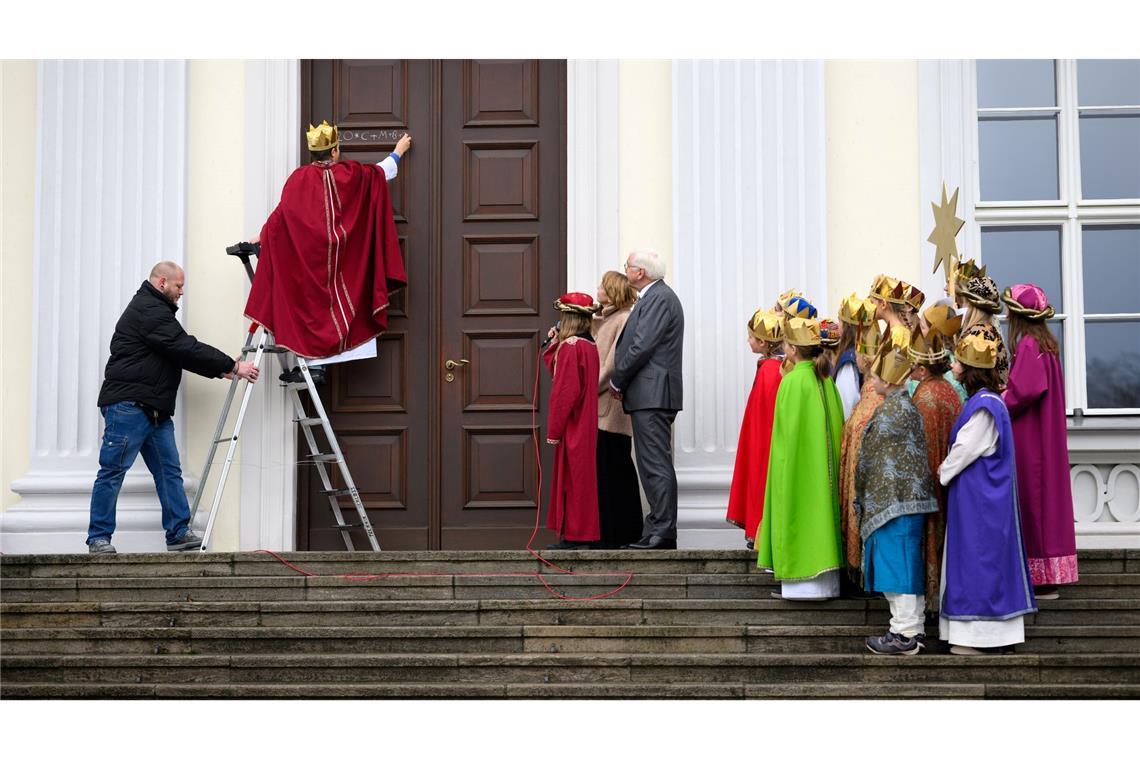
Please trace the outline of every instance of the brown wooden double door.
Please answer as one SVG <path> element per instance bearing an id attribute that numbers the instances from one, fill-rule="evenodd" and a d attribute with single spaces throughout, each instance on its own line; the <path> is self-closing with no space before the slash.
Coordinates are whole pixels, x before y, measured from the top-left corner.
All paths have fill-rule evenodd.
<path id="1" fill-rule="evenodd" d="M 377 358 L 333 365 L 322 396 L 383 549 L 462 549 L 523 548 L 531 533 L 539 500 L 532 413 L 538 378 L 538 424 L 543 426 L 550 379 L 539 365 L 539 345 L 556 316 L 550 305 L 564 289 L 566 234 L 566 90 L 564 61 L 334 60 L 302 63 L 302 117 L 308 125 L 324 119 L 339 126 L 342 158 L 377 162 L 394 147 L 396 136 L 407 130 L 414 142 L 390 188 L 409 284 L 392 305 L 388 332 L 379 339 Z M 304 551 L 344 549 L 313 468 L 298 468 L 298 548 Z M 550 452 L 540 436 L 544 472 L 550 473 Z M 359 530 L 352 532 L 356 548 L 367 548 L 367 537 Z M 446 361 L 469 361 L 449 372 Z M 535 543 L 551 540 L 544 530 Z"/>

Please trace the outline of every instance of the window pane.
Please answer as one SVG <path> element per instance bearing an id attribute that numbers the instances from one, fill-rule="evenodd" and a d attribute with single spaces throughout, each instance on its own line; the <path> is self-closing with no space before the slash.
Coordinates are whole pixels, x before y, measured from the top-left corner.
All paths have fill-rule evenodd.
<path id="1" fill-rule="evenodd" d="M 1129 199 L 1140 198 L 1140 113 L 1080 117 L 1080 138 L 1082 199 Z"/>
<path id="2" fill-rule="evenodd" d="M 1086 322 L 1086 350 L 1088 408 L 1140 408 L 1140 350 L 1140 321 L 1128 322 Z"/>
<path id="3" fill-rule="evenodd" d="M 1140 60 L 1080 60 L 1077 67 L 1078 75 L 1078 100 L 1080 106 L 1140 105 Z"/>
<path id="4" fill-rule="evenodd" d="M 983 227 L 981 233 L 981 261 L 987 268 L 987 274 L 994 279 L 1000 290 L 1018 283 L 1034 283 L 1043 289 L 1057 312 L 1064 313 L 1064 303 L 1061 285 L 1061 228 L 1053 226 Z"/>
<path id="5" fill-rule="evenodd" d="M 1088 314 L 1140 313 L 1140 226 L 1089 226 L 1082 229 L 1082 251 L 1084 290 L 1084 312 Z M 1140 375 L 1135 382 L 1140 383 Z"/>
<path id="6" fill-rule="evenodd" d="M 1059 198 L 1056 117 L 992 118 L 979 119 L 979 138 L 981 197 L 983 201 L 1055 200 Z"/>
<path id="7" fill-rule="evenodd" d="M 1036 107 L 1056 106 L 1056 92 L 1054 74 L 1054 61 L 1050 59 L 1031 60 L 977 60 L 977 92 L 979 108 Z"/>

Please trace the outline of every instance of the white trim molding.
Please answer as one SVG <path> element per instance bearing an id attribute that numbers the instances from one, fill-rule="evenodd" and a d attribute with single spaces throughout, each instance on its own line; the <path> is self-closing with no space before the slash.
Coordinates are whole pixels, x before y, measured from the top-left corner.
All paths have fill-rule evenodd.
<path id="1" fill-rule="evenodd" d="M 38 63 L 33 321 L 31 460 L 28 473 L 11 485 L 23 499 L 0 517 L 0 549 L 5 553 L 85 552 L 91 490 L 98 468 L 102 423 L 97 401 L 114 326 L 161 250 L 163 259 L 184 262 L 187 176 L 187 65 L 185 61 L 67 61 L 43 61 Z M 126 551 L 163 550 L 165 544 L 155 486 L 140 459 L 125 479 L 118 503 L 115 545 Z M 174 419 L 179 448 L 185 453 L 180 412 Z M 196 478 L 184 475 L 188 490 L 196 488 Z"/>
<path id="2" fill-rule="evenodd" d="M 933 223 L 929 202 L 939 198 L 943 180 L 950 191 L 960 186 L 957 214 L 967 221 L 957 241 L 963 258 L 981 258 L 981 224 L 1039 222 L 1069 227 L 1061 262 L 1067 312 L 1083 313 L 1083 289 L 1078 268 L 1080 245 L 1079 222 L 1102 218 L 1135 223 L 1138 211 L 1134 205 L 1085 210 L 1075 191 L 1080 165 L 1074 148 L 1077 125 L 1075 108 L 1066 109 L 1068 123 L 1058 125 L 1060 200 L 1044 204 L 979 204 L 976 73 L 975 60 L 950 61 L 919 61 L 920 239 L 924 284 L 927 294 L 942 293 L 942 276 L 929 273 L 933 247 L 926 240 Z M 1140 548 L 1140 469 L 1140 417 L 1133 415 L 1104 416 L 1094 413 L 1072 415 L 1068 421 L 1068 441 L 1078 548 Z M 1072 406 L 1081 407 L 1084 398 L 1083 331 L 1073 319 L 1065 319 L 1067 396 Z M 1059 102 L 1075 103 L 1075 62 L 1062 60 L 1058 65 Z"/>
<path id="3" fill-rule="evenodd" d="M 800 287 L 825 296 L 814 304 L 826 314 L 827 279 L 824 67 L 822 61 L 673 61 L 673 197 L 675 286 L 685 310 L 684 382 L 686 403 L 676 423 L 675 454 L 679 485 L 679 544 L 686 547 L 742 547 L 743 535 L 724 521 L 741 421 L 755 370 L 755 359 L 745 344 L 745 324 L 757 307 L 772 303 L 784 287 Z"/>
<path id="4" fill-rule="evenodd" d="M 289 398 L 277 380 L 278 362 L 271 356 L 265 371 L 270 382 L 257 383 L 244 421 L 241 439 L 239 549 L 295 550 L 296 544 L 296 432 Z M 300 66 L 297 60 L 249 60 L 245 68 L 245 234 L 256 235 L 279 200 L 283 184 L 300 163 Z"/>

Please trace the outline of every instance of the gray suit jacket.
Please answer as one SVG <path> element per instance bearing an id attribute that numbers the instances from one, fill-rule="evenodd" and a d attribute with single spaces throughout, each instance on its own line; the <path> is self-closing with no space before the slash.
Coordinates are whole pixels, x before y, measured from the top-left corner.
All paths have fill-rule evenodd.
<path id="1" fill-rule="evenodd" d="M 682 355 L 684 319 L 681 303 L 673 290 L 662 280 L 658 280 L 635 305 L 617 343 L 615 351 L 615 365 L 611 381 L 623 394 L 623 409 L 627 412 L 650 409 L 682 410 Z"/>

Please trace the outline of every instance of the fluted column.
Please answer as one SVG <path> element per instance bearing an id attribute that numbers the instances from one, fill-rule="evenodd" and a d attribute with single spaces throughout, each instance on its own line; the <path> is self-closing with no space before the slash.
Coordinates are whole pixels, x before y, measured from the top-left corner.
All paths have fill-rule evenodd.
<path id="1" fill-rule="evenodd" d="M 127 302 L 158 259 L 184 260 L 186 190 L 186 64 L 182 61 L 46 61 L 39 63 L 37 131 L 33 148 L 36 152 L 35 247 L 33 338 L 32 448 L 28 473 L 11 486 L 23 499 L 2 516 L 0 539 L 5 553 L 84 551 L 91 487 L 97 470 L 103 420 L 96 405 L 114 326 Z M 116 544 L 127 550 L 162 549 L 163 541 L 159 509 L 152 479 L 140 461 L 125 480 L 119 503 Z"/>
<path id="2" fill-rule="evenodd" d="M 684 363 L 685 408 L 678 416 L 675 431 L 675 459 L 678 470 L 681 542 L 685 546 L 741 546 L 744 538 L 724 521 L 741 420 L 755 371 L 755 358 L 746 346 L 745 323 L 757 307 L 770 306 L 781 291 L 792 286 L 805 291 L 822 313 L 827 312 L 825 137 L 823 64 L 817 61 L 677 61 L 673 63 L 674 247 L 675 282 L 686 316 Z"/>

